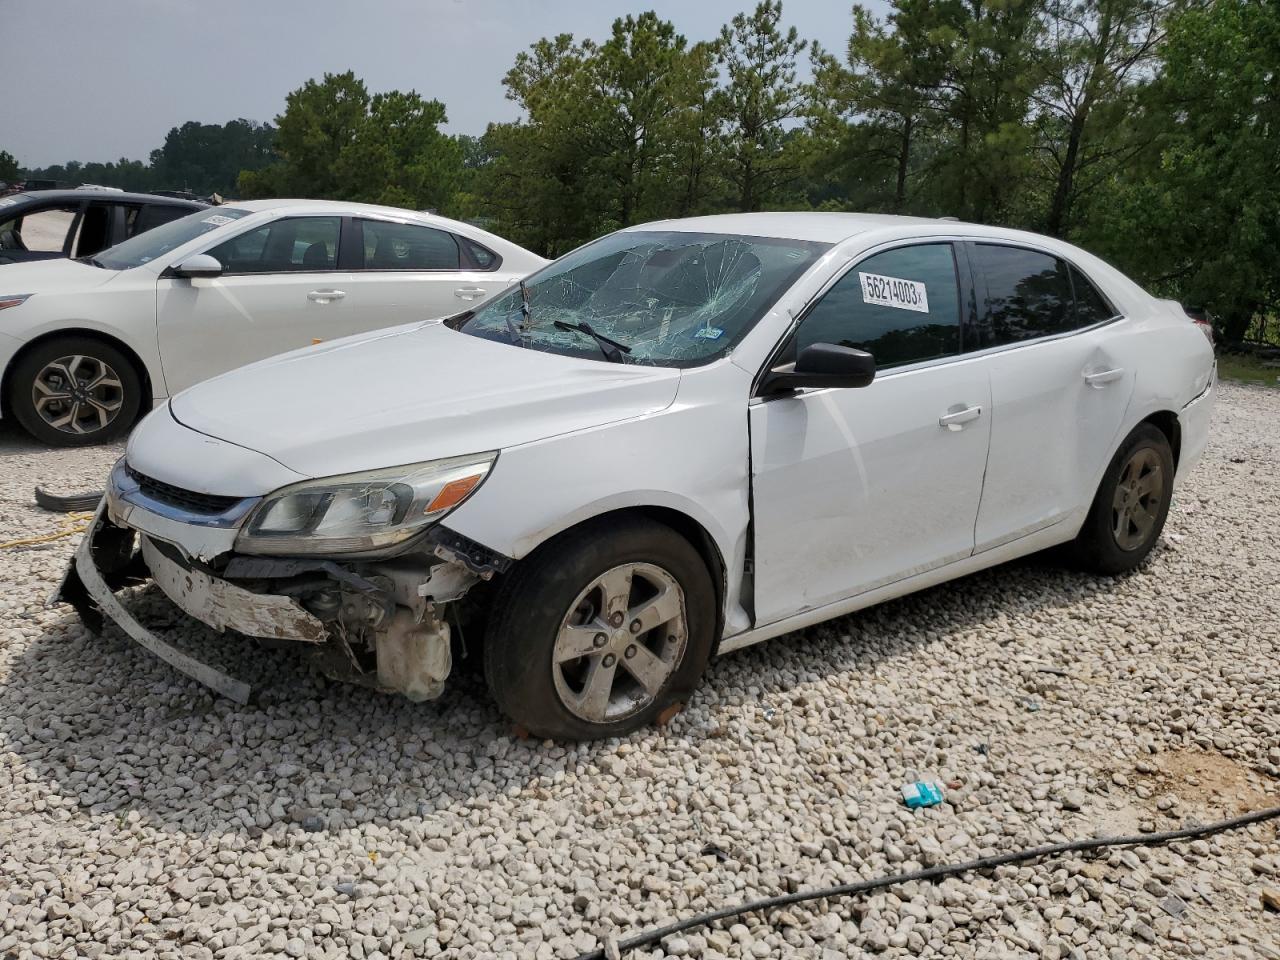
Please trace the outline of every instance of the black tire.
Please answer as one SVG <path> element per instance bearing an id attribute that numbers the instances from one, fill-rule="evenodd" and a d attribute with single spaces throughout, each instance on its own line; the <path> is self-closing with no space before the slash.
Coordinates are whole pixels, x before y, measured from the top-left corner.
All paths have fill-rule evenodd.
<path id="1" fill-rule="evenodd" d="M 1092 572 L 1104 575 L 1116 575 L 1134 569 L 1146 559 L 1161 534 L 1171 503 L 1175 468 L 1171 446 L 1165 434 L 1151 423 L 1142 423 L 1135 428 L 1121 444 L 1108 466 L 1083 526 L 1073 545 L 1074 558 L 1080 566 Z M 1123 524 L 1115 506 L 1118 486 L 1126 475 L 1126 469 L 1138 456 L 1158 466 L 1162 476 L 1161 492 L 1157 503 L 1152 497 L 1143 507 L 1144 514 L 1154 511 L 1154 524 L 1139 535 L 1136 526 L 1130 527 L 1125 521 L 1126 534 L 1134 538 L 1132 542 L 1122 545 L 1116 529 Z"/>
<path id="2" fill-rule="evenodd" d="M 484 666 L 486 681 L 502 712 L 532 735 L 557 739 L 587 740 L 621 736 L 653 722 L 673 706 L 687 702 L 704 669 L 713 646 L 716 617 L 715 592 L 709 571 L 698 552 L 680 534 L 662 524 L 640 517 L 592 521 L 559 536 L 530 555 L 511 572 L 496 597 L 485 639 Z M 648 704 L 634 713 L 604 722 L 589 722 L 569 709 L 558 692 L 553 653 L 560 628 L 581 594 L 605 573 L 625 564 L 647 564 L 661 569 L 677 583 L 683 596 L 686 622 L 685 645 L 667 679 Z M 627 683 L 632 681 L 618 658 L 617 674 Z"/>
<path id="3" fill-rule="evenodd" d="M 68 336 L 42 342 L 21 356 L 7 374 L 7 403 L 16 420 L 37 440 L 54 446 L 73 447 L 110 442 L 127 434 L 137 418 L 142 402 L 142 379 L 133 362 L 118 349 L 102 341 L 88 337 Z M 33 395 L 36 379 L 47 366 L 65 357 L 82 357 L 112 372 L 119 388 L 100 389 L 99 400 L 105 399 L 112 408 L 107 423 L 101 427 L 90 421 L 88 412 L 79 421 L 83 432 L 70 432 L 51 425 L 38 410 Z"/>

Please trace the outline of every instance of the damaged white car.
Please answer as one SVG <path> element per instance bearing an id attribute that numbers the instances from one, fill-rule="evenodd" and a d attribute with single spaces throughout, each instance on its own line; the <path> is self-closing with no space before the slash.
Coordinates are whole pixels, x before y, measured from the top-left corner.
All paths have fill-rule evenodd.
<path id="1" fill-rule="evenodd" d="M 176 396 L 138 427 L 60 592 L 91 624 L 103 614 L 179 669 L 242 701 L 250 689 L 164 641 L 132 618 L 113 591 L 151 578 L 178 607 L 212 627 L 300 645 L 328 674 L 419 699 L 438 696 L 460 657 L 476 658 L 501 709 L 531 733 L 571 739 L 617 735 L 668 715 L 690 696 L 710 657 L 1054 545 L 1069 543 L 1089 569 L 1112 574 L 1138 566 L 1159 537 L 1175 487 L 1205 447 L 1216 371 L 1210 343 L 1176 304 L 1154 299 L 1097 257 L 1051 238 L 955 222 L 843 214 L 754 214 L 675 221 L 630 228 L 578 249 L 507 292 L 442 324 L 414 324 L 305 349 L 215 378 Z"/>

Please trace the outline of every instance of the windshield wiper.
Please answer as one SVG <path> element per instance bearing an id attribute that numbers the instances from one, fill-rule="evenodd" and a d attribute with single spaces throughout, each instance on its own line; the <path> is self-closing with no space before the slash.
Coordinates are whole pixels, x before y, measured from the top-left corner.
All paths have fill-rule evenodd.
<path id="1" fill-rule="evenodd" d="M 598 332 L 586 322 L 570 323 L 555 319 L 552 326 L 560 330 L 580 332 L 593 338 L 602 351 L 606 359 L 611 362 L 622 363 L 623 359 L 622 354 L 631 352 L 631 347 Z"/>

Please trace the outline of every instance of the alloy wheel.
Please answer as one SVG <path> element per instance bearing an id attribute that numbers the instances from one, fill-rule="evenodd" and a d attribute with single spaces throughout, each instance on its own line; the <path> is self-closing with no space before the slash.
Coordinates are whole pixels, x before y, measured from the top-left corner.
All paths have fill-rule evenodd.
<path id="1" fill-rule="evenodd" d="M 1126 551 L 1138 550 L 1146 543 L 1158 520 L 1166 486 L 1163 466 L 1156 450 L 1146 447 L 1135 452 L 1122 469 L 1113 497 L 1112 512 L 1112 528 L 1117 546 Z"/>
<path id="2" fill-rule="evenodd" d="M 124 403 L 124 388 L 116 371 L 106 363 L 94 356 L 74 355 L 59 358 L 45 365 L 36 376 L 32 385 L 32 401 L 36 412 L 47 425 L 61 432 L 81 435 L 94 433 L 104 429 L 117 417 Z"/>
<path id="3" fill-rule="evenodd" d="M 581 592 L 561 624 L 553 649 L 553 674 L 556 691 L 563 705 L 578 718 L 593 723 L 608 723 L 624 719 L 648 707 L 679 667 L 687 647 L 688 625 L 683 589 L 671 574 L 653 563 L 627 563 L 604 572 Z"/>

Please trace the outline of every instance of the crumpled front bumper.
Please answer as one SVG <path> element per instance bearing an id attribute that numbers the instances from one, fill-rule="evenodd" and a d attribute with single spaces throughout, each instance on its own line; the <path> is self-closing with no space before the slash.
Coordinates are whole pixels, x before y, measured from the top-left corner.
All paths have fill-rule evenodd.
<path id="1" fill-rule="evenodd" d="M 247 703 L 251 690 L 250 685 L 198 660 L 141 625 L 115 596 L 115 590 L 152 579 L 175 605 L 194 618 L 220 631 L 228 628 L 250 636 L 320 644 L 327 638 L 326 626 L 289 597 L 255 593 L 203 572 L 196 564 L 185 563 L 177 551 L 131 528 L 113 523 L 108 514 L 108 498 L 103 498 L 50 604 L 66 602 L 76 608 L 87 627 L 100 633 L 104 617 L 119 626 L 128 636 L 179 671 L 239 703 Z M 141 535 L 141 550 L 134 551 L 135 538 Z"/>

